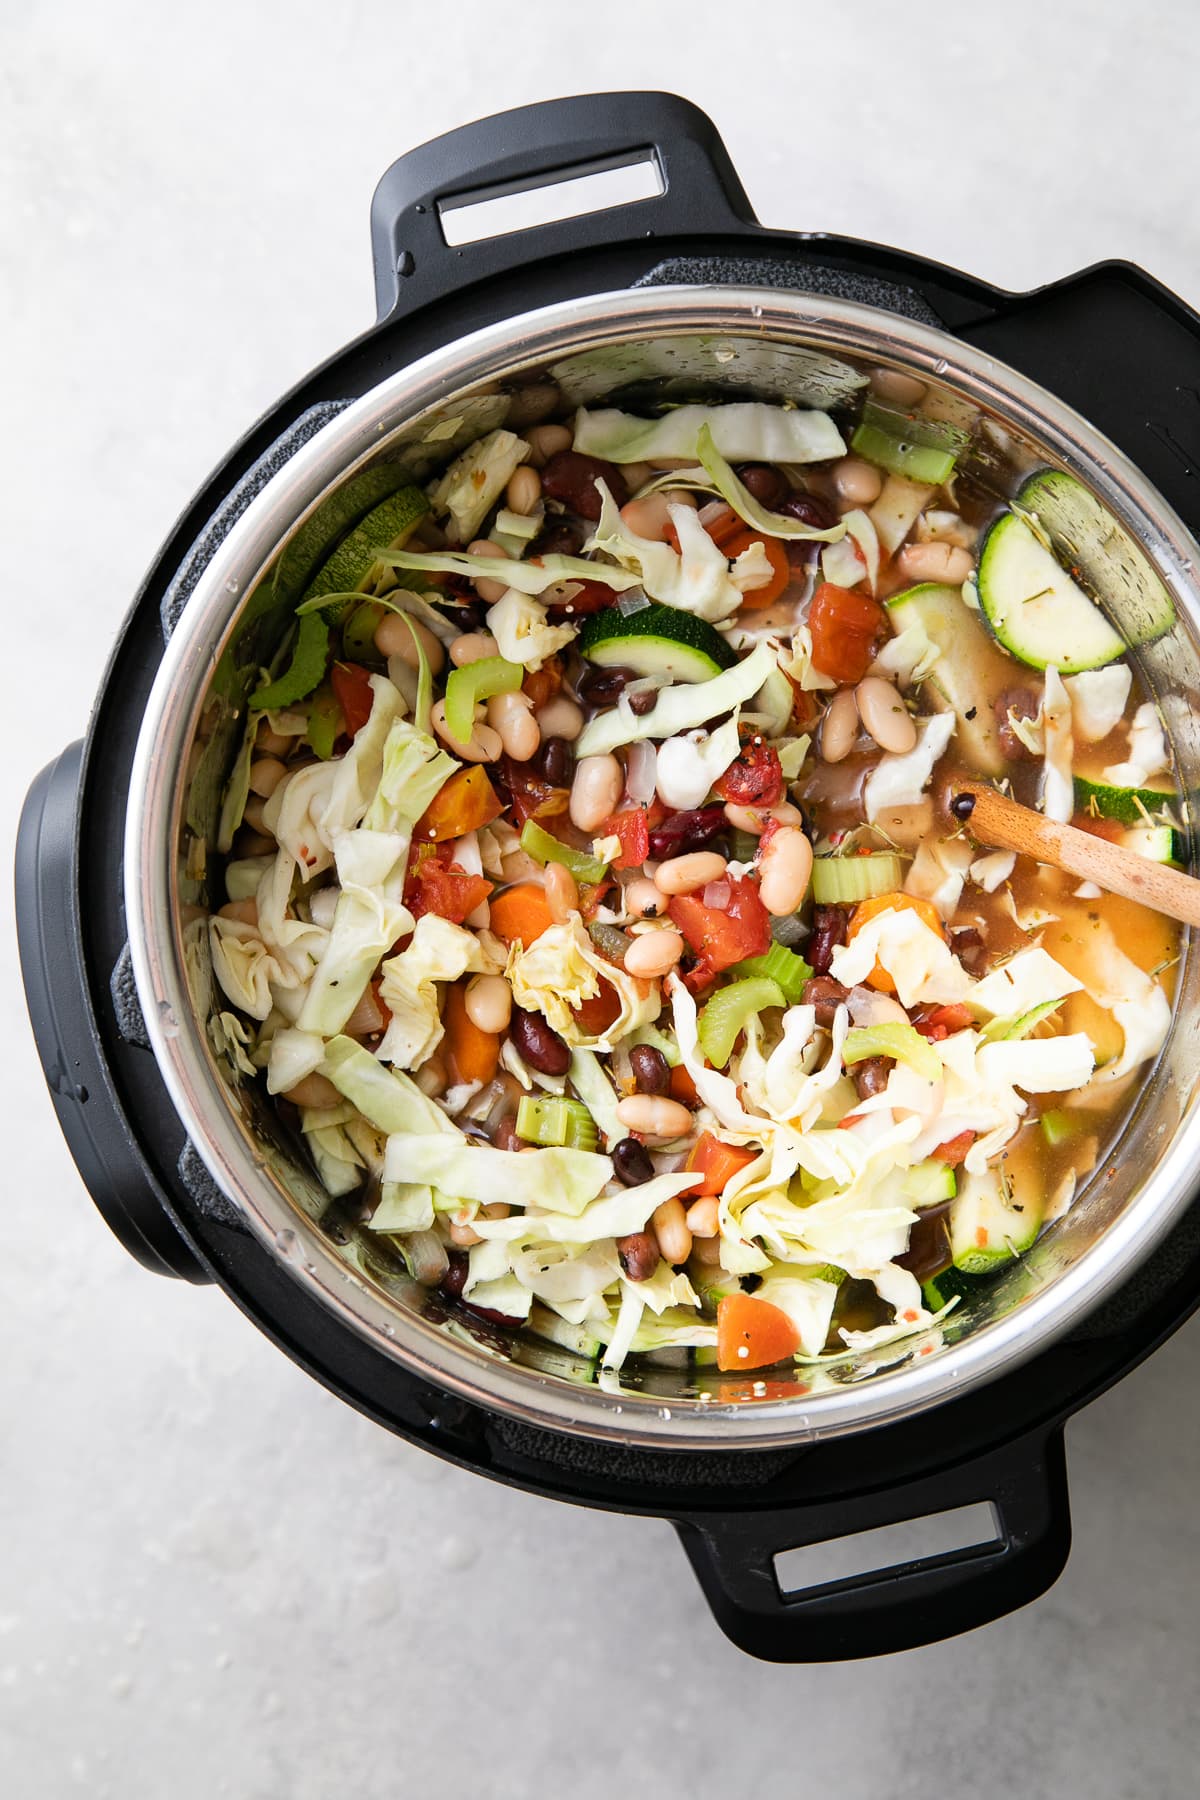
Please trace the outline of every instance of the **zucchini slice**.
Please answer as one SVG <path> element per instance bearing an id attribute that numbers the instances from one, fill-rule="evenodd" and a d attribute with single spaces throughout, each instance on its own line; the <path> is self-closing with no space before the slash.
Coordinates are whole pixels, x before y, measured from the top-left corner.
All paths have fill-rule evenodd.
<path id="1" fill-rule="evenodd" d="M 1144 826 L 1162 814 L 1179 808 L 1182 803 L 1180 795 L 1173 789 L 1141 788 L 1123 788 L 1095 782 L 1078 775 L 1074 777 L 1075 806 L 1078 811 L 1113 820 L 1130 828 Z"/>
<path id="2" fill-rule="evenodd" d="M 1083 586 L 1119 620 L 1129 643 L 1139 645 L 1154 642 L 1172 628 L 1177 614 L 1170 594 L 1146 556 L 1115 517 L 1084 484 L 1066 472 L 1046 468 L 1035 472 L 1024 481 L 1017 495 L 1018 505 L 1035 516 L 1060 562 L 1077 571 Z"/>
<path id="3" fill-rule="evenodd" d="M 1001 776 L 1007 771 L 991 697 L 1011 685 L 1011 668 L 957 588 L 927 582 L 900 592 L 886 602 L 889 619 L 897 633 L 918 622 L 939 652 L 938 662 L 921 686 L 938 710 L 952 710 L 956 716 L 955 746 L 970 766 L 985 776 Z"/>
<path id="4" fill-rule="evenodd" d="M 980 1275 L 995 1271 L 1030 1248 L 1038 1236 L 1044 1217 L 1044 1203 L 1041 1197 L 1025 1193 L 1018 1195 L 1003 1183 L 996 1171 L 990 1168 L 981 1175 L 966 1175 L 950 1208 L 950 1240 L 954 1267 L 968 1274 Z"/>
<path id="5" fill-rule="evenodd" d="M 1168 825 L 1142 825 L 1126 830 L 1119 841 L 1122 846 L 1154 862 L 1186 867 L 1188 860 L 1187 838 Z"/>
<path id="6" fill-rule="evenodd" d="M 729 644 L 711 625 L 689 613 L 656 602 L 627 615 L 614 605 L 587 617 L 582 624 L 577 646 L 583 655 L 600 666 L 633 668 L 640 676 L 660 676 L 672 682 L 702 682 L 733 666 L 738 657 Z"/>
<path id="7" fill-rule="evenodd" d="M 1123 655 L 1128 646 L 1102 612 L 1043 545 L 1022 517 L 1006 511 L 991 524 L 984 537 L 979 560 L 977 583 L 982 614 L 996 639 L 1024 664 L 1041 670 L 1053 665 L 1064 675 L 1104 666 Z"/>

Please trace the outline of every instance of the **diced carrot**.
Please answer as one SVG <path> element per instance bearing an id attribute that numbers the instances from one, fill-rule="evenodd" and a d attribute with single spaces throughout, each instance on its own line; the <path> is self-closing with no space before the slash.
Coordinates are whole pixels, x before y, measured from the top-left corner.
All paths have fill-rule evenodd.
<path id="1" fill-rule="evenodd" d="M 952 1167 L 959 1167 L 963 1162 L 977 1135 L 974 1130 L 968 1129 L 945 1141 L 932 1151 L 932 1157 L 942 1161 Z"/>
<path id="2" fill-rule="evenodd" d="M 671 1069 L 669 1084 L 670 1097 L 689 1107 L 696 1107 L 699 1103 L 699 1096 L 694 1080 L 688 1070 L 682 1063 Z"/>
<path id="3" fill-rule="evenodd" d="M 500 1034 L 482 1030 L 469 1018 L 465 1003 L 465 983 L 457 983 L 446 988 L 442 1014 L 445 1036 L 444 1042 L 455 1079 L 461 1082 L 489 1082 L 497 1069 L 501 1042 Z"/>
<path id="4" fill-rule="evenodd" d="M 480 763 L 458 771 L 445 782 L 414 829 L 414 843 L 440 842 L 459 837 L 491 822 L 503 812 L 503 805 Z"/>
<path id="5" fill-rule="evenodd" d="M 686 1167 L 689 1172 L 695 1171 L 704 1176 L 701 1184 L 688 1192 L 694 1197 L 719 1195 L 733 1176 L 757 1158 L 759 1152 L 751 1148 L 724 1143 L 709 1132 L 704 1131 L 688 1156 Z"/>
<path id="6" fill-rule="evenodd" d="M 941 918 L 934 906 L 927 901 L 898 892 L 875 896 L 859 903 L 851 916 L 847 929 L 847 943 L 851 942 L 866 924 L 881 913 L 888 911 L 914 910 L 928 927 L 944 939 L 945 933 Z M 877 961 L 867 979 L 867 984 L 881 992 L 892 994 L 896 992 L 895 983 L 886 969 Z"/>
<path id="7" fill-rule="evenodd" d="M 763 583 L 743 592 L 741 611 L 767 607 L 782 595 L 792 578 L 792 571 L 785 547 L 781 542 L 759 531 L 748 528 L 721 542 L 722 551 L 732 560 L 755 544 L 760 544 L 771 567 L 771 573 Z"/>
<path id="8" fill-rule="evenodd" d="M 525 949 L 536 941 L 554 922 L 543 888 L 535 883 L 521 883 L 507 888 L 491 902 L 490 926 L 492 931 L 507 943 L 520 942 Z"/>
<path id="9" fill-rule="evenodd" d="M 719 1302 L 717 1318 L 718 1344 L 718 1367 L 722 1370 L 744 1370 L 772 1365 L 793 1356 L 800 1343 L 799 1333 L 789 1316 L 779 1308 L 751 1295 L 739 1292 L 725 1297 Z"/>

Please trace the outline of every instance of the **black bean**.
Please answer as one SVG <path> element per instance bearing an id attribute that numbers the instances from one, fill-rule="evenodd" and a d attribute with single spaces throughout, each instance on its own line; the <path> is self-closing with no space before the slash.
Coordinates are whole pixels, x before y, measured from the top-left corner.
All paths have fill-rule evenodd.
<path id="1" fill-rule="evenodd" d="M 637 1186 L 652 1179 L 654 1175 L 654 1166 L 648 1153 L 639 1140 L 633 1137 L 626 1137 L 618 1142 L 611 1152 L 614 1170 L 619 1180 L 626 1186 Z"/>
<path id="2" fill-rule="evenodd" d="M 586 705 L 599 708 L 615 704 L 627 685 L 638 678 L 637 671 L 627 666 L 605 667 L 589 663 L 575 686 L 579 700 Z"/>
<path id="3" fill-rule="evenodd" d="M 461 1297 L 469 1270 L 469 1258 L 464 1252 L 452 1250 L 448 1254 L 449 1258 L 448 1266 L 439 1283 L 439 1291 L 448 1298 L 457 1299 Z"/>
<path id="4" fill-rule="evenodd" d="M 549 1025 L 546 1020 L 518 1007 L 514 1011 L 508 1035 L 524 1061 L 539 1072 L 554 1076 L 565 1075 L 570 1067 L 571 1053 L 566 1043 Z"/>
<path id="5" fill-rule="evenodd" d="M 649 1095 L 667 1095 L 670 1087 L 670 1066 L 662 1052 L 651 1045 L 637 1045 L 630 1052 L 630 1062 L 638 1092 Z"/>
<path id="6" fill-rule="evenodd" d="M 954 817 L 964 822 L 970 818 L 973 812 L 975 804 L 975 797 L 969 793 L 963 793 L 954 797 L 951 803 L 950 809 Z"/>
<path id="7" fill-rule="evenodd" d="M 645 716 L 653 710 L 657 703 L 659 696 L 657 689 L 644 689 L 630 695 L 628 702 L 630 710 L 637 717 Z"/>
<path id="8" fill-rule="evenodd" d="M 544 740 L 536 765 L 541 776 L 553 786 L 566 787 L 571 783 L 574 761 L 574 756 L 569 741 L 560 737 L 551 737 Z"/>
<path id="9" fill-rule="evenodd" d="M 652 1232 L 641 1231 L 617 1239 L 617 1251 L 622 1271 L 630 1281 L 638 1282 L 650 1279 L 656 1271 L 660 1258 L 660 1252 L 657 1240 Z"/>
<path id="10" fill-rule="evenodd" d="M 785 516 L 792 517 L 815 529 L 828 530 L 836 523 L 835 515 L 826 503 L 811 495 L 793 491 L 776 509 Z"/>
<path id="11" fill-rule="evenodd" d="M 804 986 L 801 996 L 801 1003 L 815 1007 L 817 1025 L 828 1027 L 833 1024 L 837 1006 L 847 1000 L 849 990 L 844 985 L 828 974 L 813 976 Z"/>
<path id="12" fill-rule="evenodd" d="M 548 517 L 542 529 L 530 546 L 528 557 L 535 558 L 550 554 L 575 555 L 581 550 L 588 534 L 583 522 L 560 516 Z"/>
<path id="13" fill-rule="evenodd" d="M 840 904 L 814 905 L 812 930 L 806 950 L 806 958 L 815 974 L 828 974 L 833 949 L 845 942 L 850 910 Z"/>
<path id="14" fill-rule="evenodd" d="M 1040 704 L 1039 696 L 1032 689 L 1018 687 L 1002 691 L 993 702 L 993 709 L 997 724 L 997 736 L 1002 753 L 1007 761 L 1033 760 L 1033 754 L 1015 731 L 1009 717 L 1010 712 L 1019 718 L 1032 719 L 1036 717 Z"/>
<path id="15" fill-rule="evenodd" d="M 859 1098 L 865 1100 L 883 1091 L 887 1084 L 888 1078 L 894 1065 L 894 1059 L 884 1056 L 876 1056 L 867 1058 L 853 1066 L 851 1071 Z"/>

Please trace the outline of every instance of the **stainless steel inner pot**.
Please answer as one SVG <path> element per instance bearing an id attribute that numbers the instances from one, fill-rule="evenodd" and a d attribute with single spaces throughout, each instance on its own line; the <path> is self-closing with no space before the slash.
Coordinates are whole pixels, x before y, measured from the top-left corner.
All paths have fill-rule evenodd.
<path id="1" fill-rule="evenodd" d="M 278 572 L 310 523 L 379 464 L 400 462 L 417 478 L 443 465 L 464 442 L 504 420 L 508 389 L 552 373 L 572 402 L 597 403 L 647 381 L 666 391 L 837 404 L 873 365 L 909 371 L 984 415 L 983 450 L 996 434 L 1029 466 L 1047 463 L 1078 475 L 1125 526 L 1172 593 L 1178 616 L 1171 632 L 1139 653 L 1142 667 L 1166 714 L 1186 792 L 1200 787 L 1200 603 L 1194 579 L 1199 551 L 1180 520 L 1113 445 L 1045 390 L 945 334 L 886 312 L 811 295 L 726 287 L 677 287 L 613 293 L 569 301 L 489 327 L 413 364 L 354 403 L 293 456 L 246 511 L 207 566 L 172 635 L 145 714 L 131 784 L 125 859 L 126 904 L 134 970 L 151 1040 L 171 1097 L 198 1153 L 249 1226 L 312 1294 L 394 1362 L 478 1404 L 546 1428 L 645 1446 L 745 1448 L 792 1444 L 897 1421 L 1015 1368 L 1068 1329 L 1134 1270 L 1190 1199 L 1200 1146 L 1200 1115 L 1191 1108 L 1199 1072 L 1196 957 L 1184 953 L 1175 1026 L 1154 1075 L 1145 1079 L 1119 1144 L 1069 1211 L 982 1301 L 951 1315 L 941 1328 L 887 1349 L 757 1381 L 670 1361 L 643 1361 L 613 1377 L 553 1346 L 453 1316 L 382 1256 L 366 1230 L 339 1247 L 317 1225 L 328 1199 L 256 1088 L 237 1077 L 212 1023 L 222 1004 L 215 996 L 203 920 L 220 793 L 236 744 L 243 696 L 231 689 L 225 652 L 233 641 L 265 661 L 289 622 L 290 608 L 263 609 L 261 577 Z"/>

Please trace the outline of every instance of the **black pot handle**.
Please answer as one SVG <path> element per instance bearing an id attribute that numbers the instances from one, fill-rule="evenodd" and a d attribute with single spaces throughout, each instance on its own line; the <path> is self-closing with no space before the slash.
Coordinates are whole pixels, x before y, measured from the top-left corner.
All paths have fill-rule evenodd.
<path id="1" fill-rule="evenodd" d="M 22 809 L 15 854 L 16 923 L 22 973 L 33 1033 L 59 1123 L 86 1188 L 115 1235 L 144 1267 L 199 1283 L 212 1279 L 172 1222 L 165 1199 L 126 1122 L 99 1035 L 88 991 L 78 907 L 78 815 L 83 743 L 71 744 L 33 783 Z"/>
<path id="2" fill-rule="evenodd" d="M 937 1642 L 1000 1617 L 1038 1597 L 1059 1577 L 1068 1557 L 1071 1535 L 1062 1428 L 1057 1426 L 1014 1441 L 965 1464 L 870 1493 L 796 1509 L 676 1518 L 676 1528 L 719 1626 L 733 1642 L 753 1656 L 776 1662 L 830 1662 L 895 1652 Z M 983 1502 L 990 1504 L 996 1529 L 992 1541 L 789 1593 L 781 1588 L 774 1559 L 785 1552 Z"/>
<path id="3" fill-rule="evenodd" d="M 700 108 L 663 91 L 580 95 L 514 109 L 456 129 L 403 155 L 383 174 L 372 201 L 371 226 L 379 320 L 534 260 L 636 237 L 669 238 L 745 232 L 755 224 L 751 206 L 716 128 Z M 574 177 L 644 161 L 656 164 L 662 189 L 656 196 L 455 247 L 446 244 L 440 217 L 453 206 L 523 192 Z"/>

